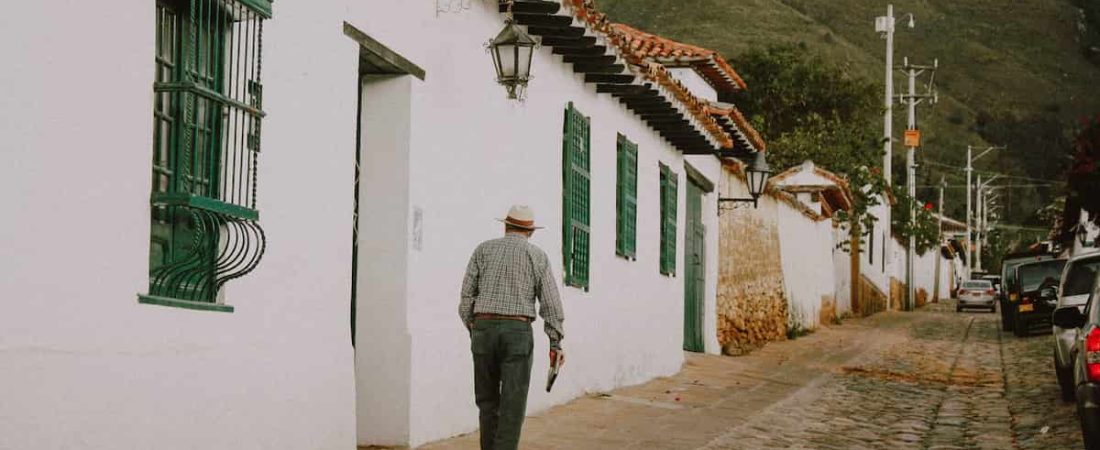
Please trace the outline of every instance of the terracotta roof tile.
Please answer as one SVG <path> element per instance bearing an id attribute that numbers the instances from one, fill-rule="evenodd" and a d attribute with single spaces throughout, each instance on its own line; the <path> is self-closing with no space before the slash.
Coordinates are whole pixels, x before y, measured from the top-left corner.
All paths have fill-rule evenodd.
<path id="1" fill-rule="evenodd" d="M 609 27 L 626 38 L 625 50 L 637 57 L 654 60 L 668 67 L 692 67 L 702 75 L 718 92 L 735 92 L 747 88 L 746 83 L 717 51 L 675 41 L 642 31 L 621 23 L 610 23 Z"/>
<path id="2" fill-rule="evenodd" d="M 754 148 L 760 151 L 766 151 L 766 144 L 759 132 L 755 130 L 744 116 L 736 107 L 730 106 L 721 106 L 713 104 L 708 104 L 707 109 L 708 114 L 726 122 L 744 139 L 748 141 Z"/>
<path id="3" fill-rule="evenodd" d="M 594 0 L 562 0 L 565 4 L 571 7 L 575 18 L 587 24 L 593 30 L 602 34 L 621 52 L 623 57 L 636 73 L 644 79 L 656 83 L 671 93 L 688 111 L 717 143 L 720 148 L 732 148 L 734 144 L 732 138 L 707 111 L 707 102 L 691 93 L 689 89 L 673 76 L 662 63 L 651 61 L 629 48 L 633 41 L 630 35 L 618 29 L 614 23 L 610 22 L 606 15 L 596 8 Z"/>

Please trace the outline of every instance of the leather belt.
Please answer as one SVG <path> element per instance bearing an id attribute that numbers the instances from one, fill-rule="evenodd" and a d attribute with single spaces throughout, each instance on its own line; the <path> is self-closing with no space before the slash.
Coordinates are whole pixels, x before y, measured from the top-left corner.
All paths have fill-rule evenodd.
<path id="1" fill-rule="evenodd" d="M 479 313 L 474 315 L 474 319 L 497 320 L 512 320 L 525 322 L 529 323 L 533 321 L 533 319 L 529 317 L 525 316 L 513 315 L 505 315 L 485 313 Z"/>

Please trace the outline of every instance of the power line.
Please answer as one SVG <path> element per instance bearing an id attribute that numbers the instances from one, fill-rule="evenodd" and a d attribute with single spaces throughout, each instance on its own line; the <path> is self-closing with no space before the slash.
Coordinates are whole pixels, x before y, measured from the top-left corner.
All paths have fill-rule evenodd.
<path id="1" fill-rule="evenodd" d="M 1026 182 L 1038 182 L 1052 184 L 1066 184 L 1065 180 L 1055 179 L 1051 179 L 1035 178 L 1018 175 L 1008 175 L 997 172 L 979 171 L 976 169 L 975 173 L 981 175 L 999 175 L 1003 178 L 1020 179 L 1026 180 Z M 966 171 L 966 167 L 954 166 L 949 164 L 939 163 L 932 161 L 924 160 L 923 164 L 931 165 L 936 167 L 953 168 L 957 171 Z"/>
<path id="2" fill-rule="evenodd" d="M 1050 187 L 1058 186 L 1053 183 L 1047 183 L 1045 184 L 1021 184 L 999 185 L 991 185 L 990 188 L 1027 188 Z M 966 189 L 966 185 L 947 185 L 942 187 L 946 189 Z M 939 188 L 939 185 L 918 185 L 917 188 Z"/>

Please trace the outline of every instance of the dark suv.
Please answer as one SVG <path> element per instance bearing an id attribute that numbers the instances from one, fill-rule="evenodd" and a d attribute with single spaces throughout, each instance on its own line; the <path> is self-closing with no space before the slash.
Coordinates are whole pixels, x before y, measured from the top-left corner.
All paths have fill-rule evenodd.
<path id="1" fill-rule="evenodd" d="M 1016 304 L 1019 300 L 1018 294 L 1012 294 L 1016 284 L 1016 269 L 1020 264 L 1054 259 L 1054 255 L 1028 252 L 1026 253 L 1018 253 L 1006 255 L 1003 260 L 1001 274 L 1002 289 L 998 297 L 998 301 L 1000 308 L 1002 323 L 1002 329 L 1005 331 L 1012 331 L 1015 323 L 1015 319 L 1014 315 Z"/>
<path id="2" fill-rule="evenodd" d="M 1029 334 L 1031 325 L 1036 322 L 1048 322 L 1057 304 L 1057 290 L 1066 261 L 1065 259 L 1056 259 L 1037 262 L 1031 262 L 1019 265 L 1015 270 L 1015 282 L 1009 292 L 1010 298 L 1017 298 L 1018 301 L 1010 302 L 1009 306 L 1014 320 L 1013 329 L 1014 334 L 1021 337 Z"/>

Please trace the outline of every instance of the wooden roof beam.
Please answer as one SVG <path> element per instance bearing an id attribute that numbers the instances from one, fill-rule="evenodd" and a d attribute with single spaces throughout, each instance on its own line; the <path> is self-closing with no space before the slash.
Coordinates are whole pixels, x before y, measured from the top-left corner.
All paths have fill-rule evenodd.
<path id="1" fill-rule="evenodd" d="M 602 64 L 594 63 L 590 64 L 586 63 L 574 64 L 574 71 L 578 73 L 602 73 L 606 74 L 608 73 L 615 74 L 623 72 L 625 68 L 622 64 Z"/>
<path id="2" fill-rule="evenodd" d="M 554 54 L 570 56 L 577 55 L 605 55 L 608 47 L 601 45 L 594 45 L 589 47 L 553 47 L 552 52 Z"/>
<path id="3" fill-rule="evenodd" d="M 517 24 L 543 27 L 558 28 L 562 28 L 569 27 L 573 22 L 573 18 L 566 16 L 562 16 L 542 14 L 533 14 L 517 13 L 513 15 Z"/>
<path id="4" fill-rule="evenodd" d="M 541 41 L 542 45 L 546 46 L 557 47 L 582 48 L 589 48 L 594 47 L 597 41 L 597 37 L 589 36 L 570 37 L 562 36 L 544 36 Z"/>
<path id="5" fill-rule="evenodd" d="M 522 13 L 527 14 L 531 13 L 552 14 L 557 13 L 561 8 L 561 4 L 557 2 L 541 0 L 514 0 L 512 7 L 512 12 L 516 14 Z M 499 13 L 504 13 L 508 12 L 508 3 L 500 3 L 498 9 Z"/>
<path id="6" fill-rule="evenodd" d="M 564 27 L 534 26 L 529 26 L 528 31 L 530 34 L 547 37 L 583 38 L 586 30 L 585 28 L 568 26 Z M 593 43 L 595 42 L 595 38 L 593 36 Z"/>

